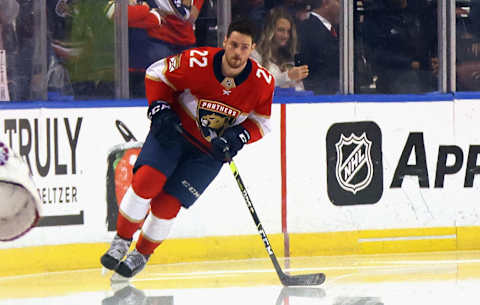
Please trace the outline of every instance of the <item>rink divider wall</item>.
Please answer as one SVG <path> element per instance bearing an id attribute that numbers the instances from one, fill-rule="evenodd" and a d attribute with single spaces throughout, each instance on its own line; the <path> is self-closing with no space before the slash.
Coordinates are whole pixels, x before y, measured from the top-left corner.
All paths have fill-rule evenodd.
<path id="1" fill-rule="evenodd" d="M 263 140 L 248 146 L 236 157 L 236 163 L 264 227 L 272 241 L 277 256 L 343 255 L 427 251 L 479 250 L 480 212 L 478 204 L 480 134 L 477 127 L 480 114 L 480 95 L 472 94 L 444 95 L 398 96 L 337 96 L 293 98 L 277 97 L 272 112 L 272 132 Z M 0 261 L 4 261 L 0 274 L 5 275 L 85 268 L 99 268 L 98 257 L 106 248 L 114 233 L 108 228 L 114 226 L 109 207 L 107 173 L 112 165 L 108 163 L 113 151 L 142 144 L 132 140 L 128 142 L 118 127 L 118 121 L 140 142 L 148 133 L 145 100 L 127 101 L 0 103 L 0 138 L 27 158 L 42 199 L 42 219 L 39 226 L 20 239 L 0 245 Z M 170 237 L 152 258 L 152 263 L 169 263 L 193 260 L 239 259 L 266 256 L 264 247 L 230 171 L 225 166 L 217 178 L 193 207 L 182 211 L 173 227 Z M 285 139 L 286 170 L 282 171 L 280 154 L 281 138 Z M 280 103 L 285 104 L 285 135 L 281 137 Z M 131 164 L 134 159 L 116 159 L 115 163 Z M 334 163 L 342 159 L 347 172 Z M 356 149 L 340 150 L 352 144 L 359 145 Z M 287 228 L 288 243 L 284 241 L 283 228 Z M 353 134 L 354 142 L 345 141 Z M 286 185 L 282 190 L 282 173 Z M 343 159 L 346 153 L 357 152 Z M 354 163 L 355 158 L 365 163 Z"/>
<path id="2" fill-rule="evenodd" d="M 439 228 L 380 230 L 375 230 L 351 232 L 305 233 L 289 233 L 291 248 L 291 257 L 297 257 L 382 254 L 392 254 L 446 251 L 463 251 L 480 249 L 480 227 L 459 227 L 455 228 Z M 51 245 L 44 246 L 4 249 L 0 251 L 0 260 L 2 264 L 0 271 L 0 276 L 17 276 L 25 274 L 99 268 L 99 258 L 108 247 L 108 243 L 79 243 L 77 244 Z M 242 235 L 240 236 L 217 236 L 198 238 L 183 238 L 167 240 L 151 258 L 149 264 L 171 264 L 187 262 L 238 260 L 256 258 L 263 258 L 268 260 L 262 241 L 257 235 Z M 268 234 L 273 248 L 282 262 L 283 244 L 283 234 Z"/>

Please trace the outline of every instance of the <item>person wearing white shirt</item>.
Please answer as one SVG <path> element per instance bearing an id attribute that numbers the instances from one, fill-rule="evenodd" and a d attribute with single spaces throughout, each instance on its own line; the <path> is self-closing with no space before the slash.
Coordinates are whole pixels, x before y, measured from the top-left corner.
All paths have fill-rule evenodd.
<path id="1" fill-rule="evenodd" d="M 277 7 L 270 10 L 265 26 L 265 28 L 257 45 L 256 49 L 252 52 L 251 57 L 270 71 L 274 77 L 276 86 L 283 88 L 294 88 L 298 91 L 304 90 L 303 79 L 309 75 L 308 65 L 294 66 L 294 56 L 297 50 L 297 36 L 295 24 L 292 16 L 283 7 Z"/>

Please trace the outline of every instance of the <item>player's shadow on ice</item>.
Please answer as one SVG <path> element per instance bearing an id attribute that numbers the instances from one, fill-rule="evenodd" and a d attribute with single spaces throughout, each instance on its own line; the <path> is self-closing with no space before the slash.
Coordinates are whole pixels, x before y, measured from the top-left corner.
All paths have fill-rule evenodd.
<path id="1" fill-rule="evenodd" d="M 114 293 L 113 295 L 102 300 L 102 305 L 121 305 L 125 304 L 134 305 L 147 305 L 151 304 L 160 305 L 174 305 L 174 296 L 148 296 L 141 290 L 134 287 L 127 283 L 123 283 L 118 286 L 112 286 Z M 320 299 L 326 296 L 325 292 L 322 288 L 312 287 L 283 287 L 276 299 L 275 305 L 288 304 L 290 298 L 294 298 L 298 297 L 303 298 Z"/>
<path id="2" fill-rule="evenodd" d="M 297 297 L 316 299 L 322 298 L 326 296 L 324 289 L 316 287 L 283 287 L 277 298 L 275 305 L 289 304 L 290 298 Z"/>

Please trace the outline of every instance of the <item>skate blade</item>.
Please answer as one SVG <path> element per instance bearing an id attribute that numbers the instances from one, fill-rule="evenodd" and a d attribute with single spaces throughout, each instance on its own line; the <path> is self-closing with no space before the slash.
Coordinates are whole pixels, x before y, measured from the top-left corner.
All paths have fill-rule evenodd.
<path id="1" fill-rule="evenodd" d="M 104 267 L 102 267 L 101 271 L 101 275 L 104 276 L 105 276 L 110 272 L 112 271 Z"/>
<path id="2" fill-rule="evenodd" d="M 128 283 L 130 282 L 130 278 L 125 277 L 115 272 L 114 272 L 110 280 L 112 284 L 119 283 Z"/>
<path id="3" fill-rule="evenodd" d="M 130 287 L 134 289 L 136 288 L 132 286 L 129 281 L 124 282 L 118 281 L 117 282 L 111 281 L 110 286 L 111 288 L 114 293 L 127 287 Z"/>

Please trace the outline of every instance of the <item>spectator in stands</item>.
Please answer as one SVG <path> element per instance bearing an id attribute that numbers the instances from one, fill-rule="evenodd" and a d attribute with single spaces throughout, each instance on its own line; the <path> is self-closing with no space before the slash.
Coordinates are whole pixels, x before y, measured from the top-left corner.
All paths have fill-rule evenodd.
<path id="1" fill-rule="evenodd" d="M 195 23 L 195 30 L 196 42 L 197 46 L 209 46 L 216 47 L 219 45 L 217 35 L 217 0 L 206 0 Z"/>
<path id="2" fill-rule="evenodd" d="M 2 8 L 0 11 L 0 101 L 8 101 L 16 98 L 16 91 L 15 84 L 12 80 L 12 75 L 15 71 L 14 67 L 16 54 L 15 46 L 11 43 L 14 33 L 14 28 L 13 23 L 19 12 L 19 5 L 16 0 L 0 0 L 0 7 Z"/>
<path id="3" fill-rule="evenodd" d="M 457 23 L 456 46 L 456 89 L 459 91 L 480 91 L 480 0 L 472 0 L 470 3 L 470 11 L 465 10 L 461 7 L 457 9 Z M 462 26 L 458 26 L 460 22 Z M 468 18 L 463 17 L 468 15 Z"/>
<path id="4" fill-rule="evenodd" d="M 297 51 L 297 36 L 296 29 L 293 17 L 289 14 L 287 10 L 282 7 L 277 7 L 270 10 L 266 22 L 264 30 L 256 47 L 251 56 L 272 73 L 275 78 L 275 82 L 276 86 L 284 88 L 294 88 L 297 90 L 305 90 L 302 81 L 308 75 L 308 65 L 297 66 L 299 67 L 294 66 L 294 56 Z"/>
<path id="5" fill-rule="evenodd" d="M 476 36 L 476 38 L 480 38 L 480 0 L 471 0 L 470 17 L 472 34 Z"/>
<path id="6" fill-rule="evenodd" d="M 113 23 L 105 17 L 104 11 L 107 0 L 84 0 L 80 1 L 69 1 L 71 13 L 72 13 L 71 24 L 70 44 L 76 47 L 78 51 L 77 55 L 72 57 L 65 63 L 69 72 L 74 91 L 75 99 L 112 99 L 115 95 L 115 58 L 114 54 L 115 46 L 115 35 Z"/>
<path id="7" fill-rule="evenodd" d="M 314 91 L 317 94 L 334 94 L 338 92 L 339 88 L 339 40 L 336 28 L 339 22 L 340 10 L 340 0 L 311 0 L 311 7 L 312 10 L 308 19 L 299 24 L 300 48 L 300 52 L 309 68 L 309 75 L 303 82 L 306 90 Z"/>
<path id="8" fill-rule="evenodd" d="M 137 3 L 137 0 L 131 0 L 128 9 L 129 45 L 130 88 L 133 97 L 145 97 L 144 83 L 145 69 L 159 59 L 180 53 L 184 50 L 195 46 L 196 42 L 196 38 L 194 32 L 194 24 L 200 13 L 204 0 L 196 0 L 184 1 L 176 7 L 173 2 L 162 0 L 149 0 Z"/>
<path id="9" fill-rule="evenodd" d="M 145 89 L 144 80 L 146 68 L 157 59 L 152 58 L 150 49 L 155 48 L 155 41 L 150 39 L 148 31 L 162 26 L 163 18 L 158 9 L 156 3 L 152 0 L 137 3 L 135 0 L 130 0 L 128 11 L 128 23 L 129 27 L 128 31 L 129 57 L 129 78 L 130 98 L 136 98 L 145 97 Z"/>
<path id="10" fill-rule="evenodd" d="M 18 14 L 19 8 L 19 6 L 16 0 L 0 0 L 0 7 L 2 7 L 2 9 L 0 12 L 0 24 L 8 24 L 12 23 Z"/>
<path id="11" fill-rule="evenodd" d="M 155 0 L 156 9 L 162 17 L 161 23 L 149 22 L 143 18 L 152 18 L 147 17 L 149 13 L 146 9 L 141 12 L 131 13 L 129 8 L 129 27 L 136 28 L 145 28 L 152 43 L 148 53 L 149 59 L 152 63 L 162 58 L 182 52 L 184 50 L 195 46 L 196 41 L 194 33 L 194 24 L 199 15 L 201 9 L 205 0 L 198 0 L 182 1 L 183 3 L 187 2 L 191 3 L 187 6 L 182 4 L 182 8 L 188 8 L 188 10 L 181 15 L 173 8 L 167 10 L 159 3 L 168 1 L 162 0 Z M 151 4 L 151 1 L 146 2 Z"/>
<path id="12" fill-rule="evenodd" d="M 435 56 L 436 52 L 436 29 L 432 21 L 435 17 L 432 4 L 427 5 L 426 1 L 415 0 L 410 6 L 408 0 L 383 0 L 383 8 L 365 15 L 364 38 L 371 51 L 367 56 L 367 60 L 371 62 L 374 70 L 378 78 L 376 82 L 376 92 L 389 94 L 394 93 L 421 93 L 435 90 L 437 81 L 438 60 Z"/>
<path id="13" fill-rule="evenodd" d="M 46 74 L 45 55 L 41 46 L 44 39 L 39 33 L 39 17 L 44 7 L 40 1 L 30 0 L 17 0 L 14 10 L 19 13 L 15 16 L 11 14 L 12 10 L 12 1 L 0 2 L 1 18 L 8 19 L 8 23 L 2 25 L 2 37 L 4 48 L 7 52 L 6 58 L 10 99 L 13 101 L 46 99 Z"/>
<path id="14" fill-rule="evenodd" d="M 47 0 L 47 74 L 48 100 L 55 100 L 57 99 L 64 100 L 73 98 L 73 90 L 68 70 L 66 69 L 65 64 L 69 59 L 78 55 L 80 51 L 72 45 L 70 40 L 72 31 L 71 27 L 73 15 L 72 0 Z"/>
<path id="15" fill-rule="evenodd" d="M 255 25 L 258 31 L 259 30 L 263 29 L 266 16 L 268 11 L 268 7 L 264 0 L 232 0 L 232 20 L 243 18 L 247 18 L 251 20 Z"/>
<path id="16" fill-rule="evenodd" d="M 291 15 L 293 16 L 296 23 L 303 21 L 307 19 L 308 19 L 310 12 L 310 6 L 307 2 L 306 0 L 286 0 L 285 2 L 285 6 Z"/>

